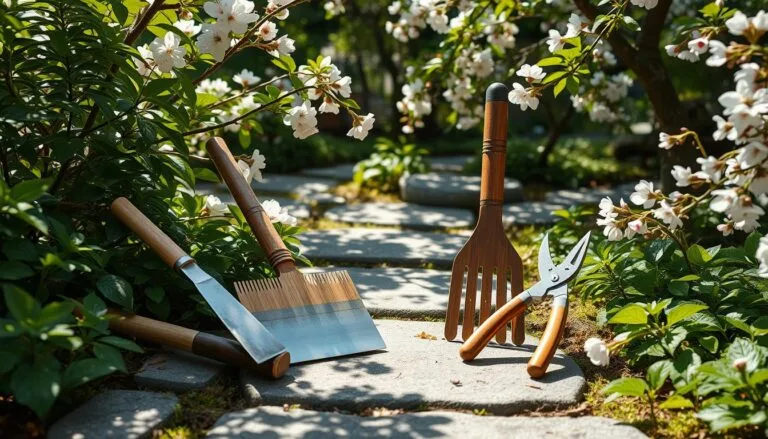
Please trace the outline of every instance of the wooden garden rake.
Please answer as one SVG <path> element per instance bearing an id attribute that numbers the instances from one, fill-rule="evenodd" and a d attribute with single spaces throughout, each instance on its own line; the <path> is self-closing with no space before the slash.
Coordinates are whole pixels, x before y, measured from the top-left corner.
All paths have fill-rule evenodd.
<path id="1" fill-rule="evenodd" d="M 500 309 L 508 300 L 507 286 L 511 285 L 512 297 L 523 291 L 523 275 L 521 258 L 506 237 L 502 219 L 504 188 L 504 173 L 506 161 L 506 145 L 508 122 L 508 90 L 503 84 L 495 83 L 487 87 L 486 96 L 483 141 L 481 191 L 478 222 L 471 236 L 456 256 L 453 263 L 448 306 L 446 317 L 445 336 L 446 340 L 454 340 L 457 334 L 462 293 L 465 289 L 465 297 L 462 322 L 462 339 L 467 340 L 474 332 L 477 295 L 477 282 L 481 279 L 479 316 L 478 320 L 481 325 L 491 314 L 494 275 L 496 279 L 495 307 Z M 512 342 L 519 345 L 525 341 L 524 318 L 522 314 L 512 319 Z M 506 343 L 507 323 L 496 332 L 496 342 Z"/>

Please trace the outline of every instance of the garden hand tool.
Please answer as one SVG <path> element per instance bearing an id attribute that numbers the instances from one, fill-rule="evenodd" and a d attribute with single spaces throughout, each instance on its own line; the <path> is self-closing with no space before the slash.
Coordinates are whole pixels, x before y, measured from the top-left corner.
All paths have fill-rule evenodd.
<path id="1" fill-rule="evenodd" d="M 193 353 L 202 356 L 246 369 L 259 375 L 271 378 L 279 378 L 283 376 L 289 367 L 290 357 L 288 353 L 280 354 L 272 361 L 268 361 L 258 364 L 253 359 L 243 348 L 239 343 L 231 339 L 136 315 L 125 314 L 115 310 L 110 310 L 108 314 L 114 318 L 110 322 L 110 328 L 114 332 Z"/>
<path id="2" fill-rule="evenodd" d="M 496 277 L 495 308 L 499 308 L 507 302 L 507 286 L 511 285 L 512 296 L 519 294 L 523 288 L 523 270 L 521 258 L 506 237 L 502 219 L 507 130 L 508 124 L 508 90 L 503 84 L 495 83 L 488 87 L 486 95 L 482 158 L 482 171 L 479 214 L 475 229 L 453 261 L 448 306 L 444 333 L 447 341 L 456 338 L 463 285 L 466 276 L 466 291 L 462 324 L 462 339 L 467 340 L 474 330 L 477 294 L 478 272 L 482 271 L 480 299 L 479 325 L 490 316 L 494 273 Z M 525 339 L 523 314 L 512 320 L 512 341 L 519 346 Z M 499 327 L 495 338 L 498 343 L 505 343 L 507 330 L 505 325 Z"/>
<path id="3" fill-rule="evenodd" d="M 117 217 L 155 251 L 166 264 L 185 275 L 196 287 L 199 292 L 235 338 L 257 364 L 290 362 L 290 357 L 284 346 L 239 302 L 218 282 L 199 267 L 197 263 L 146 217 L 126 198 L 120 197 L 112 203 L 111 210 Z"/>
<path id="4" fill-rule="evenodd" d="M 464 343 L 460 349 L 460 355 L 466 362 L 474 359 L 487 344 L 498 330 L 503 327 L 512 319 L 523 314 L 530 302 L 540 300 L 547 296 L 553 297 L 551 314 L 539 344 L 528 364 L 527 371 L 531 377 L 538 378 L 544 375 L 563 334 L 567 317 L 568 305 L 568 283 L 580 270 L 588 248 L 590 233 L 587 233 L 568 254 L 563 262 L 557 266 L 551 259 L 547 234 L 541 244 L 538 259 L 540 281 L 514 298 L 505 305 L 494 312 Z"/>
<path id="5" fill-rule="evenodd" d="M 346 271 L 339 271 L 304 275 L 298 271 L 294 259 L 274 227 L 250 186 L 238 169 L 235 161 L 223 140 L 219 138 L 212 138 L 206 143 L 206 148 L 216 167 L 244 215 L 269 261 L 279 275 L 277 279 L 264 279 L 235 282 L 235 288 L 241 301 L 287 348 L 291 355 L 292 362 L 296 363 L 382 349 L 386 347 L 384 342 L 359 296 L 354 284 Z"/>

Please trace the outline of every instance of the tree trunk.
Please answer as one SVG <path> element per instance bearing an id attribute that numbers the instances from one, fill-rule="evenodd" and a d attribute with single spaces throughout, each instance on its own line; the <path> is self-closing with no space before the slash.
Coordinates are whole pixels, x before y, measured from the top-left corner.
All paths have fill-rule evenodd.
<path id="1" fill-rule="evenodd" d="M 564 130 L 568 124 L 575 112 L 574 106 L 570 105 L 565 115 L 558 121 L 556 117 L 552 111 L 549 126 L 549 131 L 547 140 L 541 153 L 538 160 L 538 167 L 543 169 L 548 167 L 548 160 Z"/>

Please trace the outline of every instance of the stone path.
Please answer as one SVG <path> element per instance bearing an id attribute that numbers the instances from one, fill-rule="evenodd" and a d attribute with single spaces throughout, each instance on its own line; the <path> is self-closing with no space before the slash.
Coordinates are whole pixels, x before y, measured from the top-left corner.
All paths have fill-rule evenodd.
<path id="1" fill-rule="evenodd" d="M 54 423 L 48 431 L 47 438 L 52 439 L 80 439 L 123 438 L 130 439 L 144 437 L 171 417 L 178 403 L 178 397 L 162 393 L 127 390 L 110 390 L 98 395 Z"/>
<path id="2" fill-rule="evenodd" d="M 443 323 L 393 320 L 378 320 L 376 324 L 387 346 L 386 351 L 331 360 L 292 365 L 284 379 L 278 381 L 263 379 L 243 372 L 242 378 L 247 397 L 253 403 L 268 405 L 296 404 L 315 409 L 341 409 L 355 412 L 368 408 L 380 407 L 407 409 L 416 409 L 423 406 L 458 409 L 485 409 L 490 413 L 508 415 L 531 409 L 551 409 L 576 403 L 581 399 L 585 381 L 580 369 L 572 360 L 557 353 L 543 379 L 534 380 L 528 376 L 525 366 L 537 341 L 528 337 L 522 346 L 489 346 L 471 363 L 463 363 L 458 356 L 459 343 L 442 340 Z M 435 339 L 420 338 L 418 334 L 427 334 Z"/>
<path id="3" fill-rule="evenodd" d="M 304 176 L 335 180 L 340 182 L 344 182 L 353 180 L 355 163 L 346 163 L 333 166 L 305 169 L 299 173 Z M 444 156 L 426 157 L 426 160 L 429 164 L 432 171 L 444 173 L 461 173 L 465 166 L 475 157 L 462 155 L 460 156 Z"/>
<path id="4" fill-rule="evenodd" d="M 311 260 L 324 261 L 336 264 L 377 264 L 386 263 L 390 265 L 412 266 L 428 263 L 440 268 L 450 268 L 454 257 L 467 240 L 467 236 L 453 234 L 426 232 L 406 232 L 391 229 L 361 228 L 347 228 L 304 232 L 301 236 L 301 250 Z"/>
<path id="5" fill-rule="evenodd" d="M 431 173 L 429 174 L 414 174 L 403 178 L 400 183 L 402 200 L 408 202 L 427 205 L 460 207 L 476 209 L 479 204 L 479 199 L 481 180 L 480 176 L 468 176 L 449 174 Z M 519 181 L 507 178 L 505 182 L 504 195 L 505 204 L 523 200 L 524 198 L 522 186 Z"/>
<path id="6" fill-rule="evenodd" d="M 368 224 L 380 226 L 398 226 L 406 228 L 429 230 L 439 228 L 467 228 L 472 226 L 475 222 L 473 213 L 469 209 L 440 208 L 407 203 L 360 203 L 340 206 L 330 209 L 325 213 L 325 217 L 333 221 L 357 224 Z"/>
<path id="7" fill-rule="evenodd" d="M 442 318 L 446 310 L 452 261 L 471 233 L 479 198 L 480 178 L 458 175 L 469 157 L 431 158 L 433 173 L 410 176 L 402 182 L 403 202 L 347 204 L 343 198 L 333 195 L 332 188 L 352 177 L 352 165 L 304 170 L 296 175 L 271 175 L 252 186 L 261 199 L 275 198 L 299 219 L 323 216 L 329 220 L 362 226 L 306 232 L 300 237 L 304 254 L 315 262 L 336 264 L 341 267 L 305 268 L 304 273 L 344 269 L 348 271 L 376 324 L 388 348 L 366 354 L 293 365 L 285 378 L 269 381 L 241 371 L 240 384 L 249 404 L 260 407 L 224 414 L 208 432 L 208 437 L 438 437 L 480 438 L 505 436 L 514 438 L 547 437 L 591 438 L 618 437 L 629 439 L 646 437 L 636 429 L 605 418 L 526 417 L 513 415 L 530 410 L 548 410 L 571 406 L 581 400 L 587 383 L 575 362 L 558 351 L 544 379 L 530 379 L 525 367 L 538 341 L 529 336 L 522 346 L 490 345 L 471 363 L 462 362 L 457 354 L 460 343 L 443 340 L 443 322 L 427 321 Z M 115 390 L 102 393 L 56 422 L 49 430 L 50 438 L 95 437 L 147 437 L 171 417 L 179 402 L 175 395 L 145 391 Z M 222 374 L 233 370 L 219 363 L 181 352 L 168 352 L 152 355 L 134 375 L 135 383 L 143 388 L 182 392 L 205 387 Z M 603 196 L 628 196 L 634 184 L 603 190 L 554 191 L 543 201 L 524 201 L 521 184 L 508 178 L 505 189 L 504 225 L 549 225 L 557 220 L 551 212 L 579 204 L 597 203 Z M 215 194 L 225 202 L 233 202 L 223 185 L 200 184 L 198 192 Z M 379 410 L 383 416 L 368 417 L 355 415 L 368 410 Z M 473 409 L 493 416 L 471 415 Z M 436 269 L 405 268 L 426 265 Z M 454 233 L 440 232 L 436 229 L 452 229 Z"/>
<path id="8" fill-rule="evenodd" d="M 231 437 L 250 438 L 274 437 L 287 438 L 335 438 L 340 437 L 361 438 L 379 437 L 396 438 L 420 438 L 453 437 L 467 439 L 481 439 L 501 437 L 515 439 L 547 438 L 598 439 L 612 438 L 633 439 L 646 438 L 637 429 L 609 419 L 596 417 L 566 418 L 476 416 L 457 412 L 437 411 L 410 413 L 392 416 L 359 417 L 352 415 L 297 409 L 284 410 L 278 407 L 258 407 L 228 414 L 220 418 L 208 435 L 209 438 L 227 438 Z"/>

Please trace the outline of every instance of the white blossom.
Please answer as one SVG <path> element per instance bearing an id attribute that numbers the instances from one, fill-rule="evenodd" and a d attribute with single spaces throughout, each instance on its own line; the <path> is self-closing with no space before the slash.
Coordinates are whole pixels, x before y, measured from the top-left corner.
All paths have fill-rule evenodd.
<path id="1" fill-rule="evenodd" d="M 326 113 L 339 114 L 339 105 L 330 97 L 326 96 L 323 101 L 319 108 L 319 113 Z"/>
<path id="2" fill-rule="evenodd" d="M 298 223 L 297 219 L 288 213 L 286 208 L 280 206 L 279 202 L 275 200 L 265 200 L 260 204 L 272 222 L 278 222 L 290 226 L 294 226 Z"/>
<path id="3" fill-rule="evenodd" d="M 608 366 L 610 359 L 610 352 L 606 343 L 602 340 L 598 338 L 588 338 L 584 344 L 584 349 L 590 361 L 597 366 Z"/>
<path id="4" fill-rule="evenodd" d="M 523 111 L 527 110 L 529 107 L 534 110 L 536 110 L 539 104 L 539 99 L 519 83 L 513 83 L 513 89 L 508 94 L 508 98 L 511 103 L 519 105 Z"/>
<path id="5" fill-rule="evenodd" d="M 760 238 L 759 245 L 755 255 L 755 257 L 759 262 L 758 276 L 765 278 L 768 278 L 768 236 L 763 236 L 765 237 Z"/>
<path id="6" fill-rule="evenodd" d="M 750 23 L 746 15 L 740 11 L 736 11 L 734 15 L 725 22 L 729 32 L 734 35 L 738 36 L 743 35 L 749 26 Z"/>
<path id="7" fill-rule="evenodd" d="M 666 149 L 670 149 L 677 144 L 674 140 L 668 133 L 660 132 L 659 135 L 659 145 L 658 143 L 659 148 Z"/>
<path id="8" fill-rule="evenodd" d="M 246 32 L 249 24 L 258 20 L 258 15 L 252 12 L 255 6 L 253 2 L 246 0 L 217 0 L 204 3 L 203 7 L 206 13 L 217 20 L 215 26 L 225 34 L 230 31 L 236 34 L 242 34 Z"/>
<path id="9" fill-rule="evenodd" d="M 643 7 L 649 10 L 657 6 L 658 2 L 658 0 L 630 0 L 630 2 L 634 5 L 641 7 Z"/>
<path id="10" fill-rule="evenodd" d="M 153 58 L 153 54 L 148 45 L 137 46 L 137 50 L 141 56 L 141 59 L 135 58 L 134 56 L 134 62 L 136 66 L 138 73 L 142 76 L 146 77 L 150 76 L 153 71 L 156 67 L 156 65 Z"/>
<path id="11" fill-rule="evenodd" d="M 709 46 L 709 39 L 705 37 L 700 37 L 692 40 L 688 42 L 688 50 L 695 54 L 700 55 L 706 53 Z"/>
<path id="12" fill-rule="evenodd" d="M 284 124 L 292 127 L 294 136 L 300 139 L 304 139 L 318 132 L 316 114 L 317 114 L 317 110 L 313 108 L 310 101 L 305 101 L 302 105 L 294 106 L 284 118 Z"/>
<path id="13" fill-rule="evenodd" d="M 526 78 L 529 83 L 540 82 L 546 75 L 541 67 L 534 65 L 525 64 L 516 71 L 516 75 Z"/>
<path id="14" fill-rule="evenodd" d="M 671 174 L 676 181 L 676 186 L 681 187 L 688 187 L 691 183 L 692 171 L 690 167 L 684 167 L 677 165 L 672 168 Z"/>
<path id="15" fill-rule="evenodd" d="M 202 24 L 202 31 L 196 40 L 198 48 L 201 52 L 211 54 L 217 62 L 223 61 L 227 50 L 230 48 L 231 42 L 227 30 L 212 24 Z"/>
<path id="16" fill-rule="evenodd" d="M 347 135 L 362 141 L 366 137 L 373 126 L 375 119 L 373 113 L 368 113 L 366 116 L 362 116 L 361 120 L 355 119 L 352 128 L 348 131 Z"/>
<path id="17" fill-rule="evenodd" d="M 670 230 L 674 230 L 683 226 L 683 222 L 675 208 L 670 205 L 665 199 L 660 202 L 660 207 L 653 211 L 653 216 L 668 225 Z"/>
<path id="18" fill-rule="evenodd" d="M 205 200 L 204 208 L 207 209 L 209 216 L 217 216 L 226 215 L 229 211 L 228 205 L 226 203 L 222 203 L 220 199 L 213 195 L 208 195 Z"/>
<path id="19" fill-rule="evenodd" d="M 717 67 L 721 66 L 725 64 L 727 60 L 726 56 L 726 46 L 721 42 L 717 40 L 710 40 L 709 43 L 709 51 L 710 55 L 708 59 L 705 61 L 706 65 L 713 67 Z"/>
<path id="20" fill-rule="evenodd" d="M 551 53 L 555 53 L 563 48 L 565 44 L 565 37 L 560 34 L 560 32 L 554 29 L 551 29 L 548 31 L 549 37 L 547 40 L 548 49 Z"/>
<path id="21" fill-rule="evenodd" d="M 262 40 L 268 42 L 274 39 L 277 35 L 277 28 L 276 24 L 270 21 L 266 21 L 258 28 L 258 33 Z"/>
<path id="22" fill-rule="evenodd" d="M 641 206 L 645 209 L 649 209 L 655 205 L 657 199 L 662 193 L 658 190 L 654 190 L 653 183 L 642 179 L 634 188 L 636 190 L 630 196 L 630 201 L 637 205 Z"/>
<path id="23" fill-rule="evenodd" d="M 184 57 L 186 53 L 186 48 L 179 46 L 180 40 L 179 36 L 171 32 L 167 32 L 163 39 L 157 38 L 151 43 L 150 48 L 152 52 L 154 61 L 159 71 L 166 73 L 170 72 L 174 68 L 181 68 L 186 65 L 186 61 Z"/>
<path id="24" fill-rule="evenodd" d="M 632 238 L 636 234 L 644 235 L 647 231 L 647 224 L 641 219 L 636 219 L 629 222 L 625 231 L 624 236 L 626 238 Z"/>
<path id="25" fill-rule="evenodd" d="M 191 38 L 199 33 L 201 29 L 201 25 L 196 24 L 193 20 L 179 20 L 174 23 L 174 27 L 175 27 L 181 31 L 186 35 Z"/>
<path id="26" fill-rule="evenodd" d="M 234 75 L 232 79 L 235 82 L 241 85 L 245 89 L 252 87 L 258 84 L 261 78 L 255 75 L 251 71 L 247 69 L 243 69 L 240 73 Z"/>
<path id="27" fill-rule="evenodd" d="M 273 43 L 277 43 L 274 49 L 269 51 L 269 54 L 275 57 L 279 57 L 282 55 L 289 55 L 295 51 L 295 40 L 291 39 L 287 35 L 283 35 Z"/>

